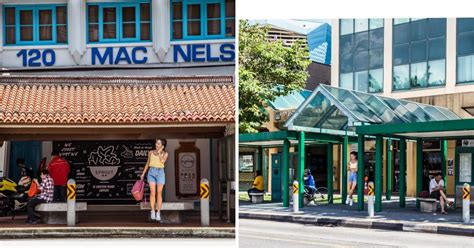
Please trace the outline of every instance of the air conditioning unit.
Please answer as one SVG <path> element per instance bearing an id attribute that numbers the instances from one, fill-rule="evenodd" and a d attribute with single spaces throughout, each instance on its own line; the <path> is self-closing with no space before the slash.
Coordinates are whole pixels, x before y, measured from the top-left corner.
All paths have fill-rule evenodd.
<path id="1" fill-rule="evenodd" d="M 470 139 L 468 140 L 462 140 L 462 147 L 474 147 L 474 140 Z"/>

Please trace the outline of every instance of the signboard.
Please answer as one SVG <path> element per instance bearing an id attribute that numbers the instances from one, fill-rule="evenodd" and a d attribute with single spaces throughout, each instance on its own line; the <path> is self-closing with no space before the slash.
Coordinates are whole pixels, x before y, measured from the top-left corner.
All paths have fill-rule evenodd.
<path id="1" fill-rule="evenodd" d="M 194 142 L 180 142 L 180 147 L 175 150 L 175 178 L 177 187 L 176 192 L 177 197 L 199 197 L 199 183 L 201 179 L 200 172 L 200 150 L 196 147 Z"/>
<path id="2" fill-rule="evenodd" d="M 239 156 L 239 172 L 253 172 L 254 170 L 254 163 L 253 158 L 254 158 L 253 154 L 242 154 L 240 155 Z"/>
<path id="3" fill-rule="evenodd" d="M 26 68 L 32 67 L 36 68 L 41 67 L 72 66 L 100 66 L 123 65 L 134 65 L 155 64 L 170 63 L 168 64 L 184 63 L 234 62 L 236 55 L 234 42 L 227 42 L 223 43 L 207 43 L 185 44 L 173 44 L 161 62 L 150 45 L 138 46 L 130 44 L 112 44 L 106 47 L 102 46 L 92 46 L 88 47 L 78 63 L 74 60 L 67 47 L 55 47 L 44 49 L 39 49 L 35 48 L 29 49 L 6 49 L 0 53 L 0 63 L 7 68 L 15 68 L 19 67 Z"/>
<path id="4" fill-rule="evenodd" d="M 471 172 L 472 166 L 472 153 L 461 153 L 459 154 L 460 160 L 460 167 L 459 178 L 459 182 L 466 182 L 470 183 L 471 181 L 471 176 L 472 170 Z"/>
<path id="5" fill-rule="evenodd" d="M 131 195 L 131 189 L 133 185 L 140 177 L 148 158 L 148 151 L 154 148 L 155 140 L 143 140 L 141 141 L 61 141 L 53 142 L 53 147 L 59 150 L 62 157 L 69 161 L 71 168 L 71 176 L 76 180 L 77 188 L 77 199 L 90 202 L 99 203 L 134 203 L 136 202 Z"/>

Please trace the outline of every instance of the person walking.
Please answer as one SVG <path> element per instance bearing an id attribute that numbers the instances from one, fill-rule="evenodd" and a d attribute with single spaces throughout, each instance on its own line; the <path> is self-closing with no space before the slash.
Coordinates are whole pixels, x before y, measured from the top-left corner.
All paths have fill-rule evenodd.
<path id="1" fill-rule="evenodd" d="M 55 150 L 51 153 L 52 157 L 50 162 L 48 165 L 47 169 L 50 175 L 54 182 L 54 195 L 53 200 L 56 202 L 66 202 L 66 188 L 68 177 L 70 170 L 70 166 L 68 162 L 63 158 L 59 155 L 59 151 Z"/>
<path id="2" fill-rule="evenodd" d="M 165 175 L 164 168 L 168 157 L 168 153 L 165 150 L 167 142 L 165 139 L 157 139 L 155 143 L 155 149 L 150 151 L 148 154 L 148 159 L 143 172 L 140 178 L 143 180 L 145 175 L 148 169 L 147 179 L 150 189 L 150 203 L 151 211 L 150 216 L 151 220 L 161 221 L 160 211 L 162 207 L 162 194 L 163 188 L 165 184 Z"/>
<path id="3" fill-rule="evenodd" d="M 42 180 L 40 185 L 37 179 L 33 179 L 38 186 L 39 184 L 40 195 L 33 198 L 29 201 L 27 205 L 27 215 L 28 213 L 27 222 L 29 224 L 37 224 L 38 219 L 35 212 L 35 207 L 42 203 L 49 203 L 53 201 L 54 191 L 54 182 L 52 178 L 51 178 L 47 169 L 43 169 L 40 173 L 40 176 Z"/>
<path id="4" fill-rule="evenodd" d="M 348 171 L 350 171 L 349 180 L 349 194 L 346 199 L 346 206 L 348 203 L 351 207 L 353 204 L 353 196 L 355 189 L 357 185 L 358 162 L 358 157 L 357 152 L 354 151 L 350 153 L 350 160 L 348 164 Z"/>

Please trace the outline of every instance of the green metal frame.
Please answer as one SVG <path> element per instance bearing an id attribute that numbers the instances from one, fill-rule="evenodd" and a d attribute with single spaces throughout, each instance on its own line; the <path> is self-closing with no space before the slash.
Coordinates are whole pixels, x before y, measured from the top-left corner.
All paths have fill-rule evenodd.
<path id="1" fill-rule="evenodd" d="M 393 183 L 393 175 L 392 156 L 392 140 L 387 138 L 386 143 L 386 200 L 391 200 L 392 191 Z"/>

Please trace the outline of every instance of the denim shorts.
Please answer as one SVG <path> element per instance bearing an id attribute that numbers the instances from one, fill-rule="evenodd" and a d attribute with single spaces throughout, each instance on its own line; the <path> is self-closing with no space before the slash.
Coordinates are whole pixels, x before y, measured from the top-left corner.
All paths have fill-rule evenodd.
<path id="1" fill-rule="evenodd" d="M 165 183 L 165 177 L 164 168 L 161 168 L 151 167 L 148 172 L 147 178 L 148 182 L 148 183 L 152 183 L 164 185 Z"/>
<path id="2" fill-rule="evenodd" d="M 349 181 L 350 183 L 355 182 L 357 183 L 357 172 L 352 172 L 351 170 L 349 177 Z"/>

